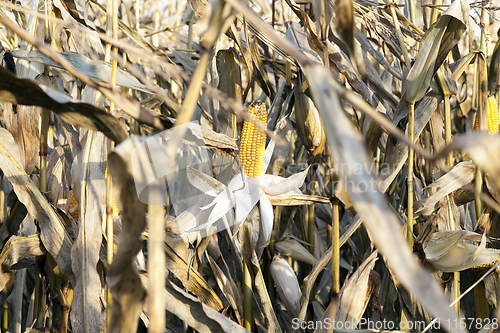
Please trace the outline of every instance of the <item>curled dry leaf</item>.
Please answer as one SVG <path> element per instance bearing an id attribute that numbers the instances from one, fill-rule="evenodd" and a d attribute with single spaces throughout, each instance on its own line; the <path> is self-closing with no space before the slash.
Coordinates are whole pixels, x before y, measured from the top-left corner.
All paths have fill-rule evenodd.
<path id="1" fill-rule="evenodd" d="M 500 188 L 500 137 L 497 135 L 491 135 L 487 133 L 479 133 L 475 132 L 462 135 L 455 137 L 452 142 L 434 156 L 434 160 L 444 157 L 450 152 L 455 150 L 466 149 L 473 162 L 479 166 L 484 171 L 489 174 L 490 179 L 496 188 Z"/>
<path id="2" fill-rule="evenodd" d="M 118 143 L 126 139 L 127 134 L 118 119 L 117 119 L 107 112 L 92 105 L 73 99 L 67 95 L 27 79 L 19 79 L 0 66 L 0 101 L 6 103 L 40 106 L 51 110 L 57 113 L 61 119 L 70 124 L 93 130 L 101 131 L 112 140 Z"/>
<path id="3" fill-rule="evenodd" d="M 73 66 L 77 70 L 93 78 L 106 82 L 111 82 L 111 77 L 112 67 L 110 63 L 98 60 L 91 60 L 85 56 L 79 53 L 71 52 L 68 51 L 59 53 L 68 60 Z M 39 63 L 59 68 L 63 68 L 63 67 L 39 51 L 12 50 L 12 55 L 17 58 Z M 117 67 L 116 82 L 117 85 L 145 92 L 152 93 L 147 87 L 142 84 L 131 74 Z"/>
<path id="4" fill-rule="evenodd" d="M 455 231 L 445 231 L 437 232 L 433 234 L 425 249 L 426 261 L 436 269 L 445 272 L 459 272 L 471 268 L 488 267 L 500 260 L 500 250 L 486 248 L 486 238 L 485 234 L 481 235 L 473 232 L 462 230 Z M 470 242 L 480 242 L 479 246 Z"/>
<path id="5" fill-rule="evenodd" d="M 356 271 L 349 279 L 342 288 L 340 292 L 339 299 L 338 308 L 336 312 L 336 321 L 344 323 L 357 323 L 363 314 L 368 304 L 371 295 L 371 291 L 369 287 L 369 283 L 370 273 L 374 266 L 378 255 L 378 251 L 374 251 L 360 266 Z"/>
<path id="6" fill-rule="evenodd" d="M 428 216 L 434 209 L 434 205 L 449 194 L 469 184 L 474 180 L 476 172 L 476 166 L 471 162 L 462 162 L 457 164 L 454 168 L 429 186 L 430 187 L 437 187 L 438 189 L 434 194 L 425 199 L 420 201 L 415 204 L 416 212 L 414 213 L 421 213 Z"/>
<path id="7" fill-rule="evenodd" d="M 192 134 L 197 138 L 205 143 L 205 148 L 214 148 L 216 149 L 233 151 L 238 150 L 238 146 L 236 145 L 235 140 L 228 136 L 227 135 L 218 133 L 206 127 L 193 123 L 188 123 L 187 125 Z"/>

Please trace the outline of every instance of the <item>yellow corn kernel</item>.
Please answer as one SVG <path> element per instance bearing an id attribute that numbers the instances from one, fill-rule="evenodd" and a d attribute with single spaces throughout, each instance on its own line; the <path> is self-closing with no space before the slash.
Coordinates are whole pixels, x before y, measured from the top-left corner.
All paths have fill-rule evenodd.
<path id="1" fill-rule="evenodd" d="M 118 216 L 119 214 L 118 207 L 117 209 L 116 203 L 114 198 L 113 196 L 112 202 L 113 210 L 113 214 L 114 216 Z M 105 174 L 105 181 L 107 184 L 107 169 L 106 167 Z"/>
<path id="2" fill-rule="evenodd" d="M 74 193 L 72 189 L 70 192 L 71 197 L 71 201 L 69 207 L 69 211 L 71 216 L 75 219 L 77 219 L 79 215 L 79 209 L 78 207 L 74 210 L 73 210 L 75 206 L 78 206 L 78 202 L 77 201 L 74 195 Z"/>
<path id="3" fill-rule="evenodd" d="M 491 134 L 495 134 L 499 132 L 499 111 L 497 102 L 495 97 L 491 95 L 488 99 L 488 132 Z"/>
<path id="4" fill-rule="evenodd" d="M 69 207 L 69 211 L 71 215 L 76 220 L 79 216 L 79 210 L 78 206 L 73 212 L 73 208 L 78 205 L 78 203 L 74 195 L 74 193 L 72 189 L 70 192 L 71 197 L 71 201 Z M 113 215 L 118 217 L 119 213 L 114 197 L 113 199 Z M 107 184 L 107 170 L 106 168 L 105 175 L 105 181 Z"/>
<path id="5" fill-rule="evenodd" d="M 499 111 L 497 101 L 495 97 L 494 96 L 490 96 L 487 100 L 488 107 L 487 111 L 488 127 L 488 132 L 491 134 L 497 134 L 499 131 Z M 474 129 L 477 130 L 479 129 L 479 123 L 478 114 L 476 114 L 476 117 L 474 125 Z"/>
<path id="6" fill-rule="evenodd" d="M 240 160 L 243 165 L 245 174 L 252 178 L 260 177 L 263 173 L 264 155 L 266 136 L 265 132 L 258 130 L 253 123 L 245 121 L 241 137 L 240 148 Z M 249 106 L 248 111 L 254 121 L 262 123 L 265 127 L 267 124 L 267 114 L 266 105 L 260 101 L 255 101 Z"/>

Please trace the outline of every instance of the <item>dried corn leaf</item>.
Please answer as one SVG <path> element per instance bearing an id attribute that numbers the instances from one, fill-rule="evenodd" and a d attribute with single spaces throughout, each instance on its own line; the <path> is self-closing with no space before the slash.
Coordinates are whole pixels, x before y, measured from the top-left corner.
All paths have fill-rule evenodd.
<path id="1" fill-rule="evenodd" d="M 64 148 L 59 146 L 52 149 L 47 158 L 47 180 L 48 190 L 47 196 L 51 201 L 53 205 L 59 208 L 64 209 L 68 205 L 61 205 L 64 200 L 71 197 L 66 176 L 67 170 L 67 166 Z"/>
<path id="2" fill-rule="evenodd" d="M 167 279 L 166 284 L 165 296 L 166 310 L 177 316 L 189 326 L 201 333 L 223 332 L 224 333 L 250 333 L 245 329 L 236 323 L 200 301 L 196 298 L 181 289 Z M 146 285 L 147 280 L 147 276 L 142 273 L 141 277 Z"/>
<path id="3" fill-rule="evenodd" d="M 35 106 L 18 105 L 14 105 L 10 103 L 5 103 L 4 110 L 4 116 L 6 128 L 13 136 L 15 141 L 21 148 L 22 158 L 26 173 L 31 174 L 35 169 L 39 167 L 39 153 L 40 149 L 39 130 L 40 108 Z"/>
<path id="4" fill-rule="evenodd" d="M 134 183 L 131 161 L 131 151 L 143 141 L 136 137 L 132 137 L 116 147 L 109 157 L 108 162 L 109 171 L 113 178 L 113 193 L 122 217 L 122 230 L 120 235 L 119 246 L 108 270 L 107 282 L 113 296 L 113 305 L 111 321 L 111 332 L 130 333 L 136 332 L 140 315 L 142 311 L 145 295 L 145 291 L 142 285 L 134 263 L 135 257 L 142 250 L 141 234 L 145 226 L 145 219 L 146 205 L 139 200 Z"/>
<path id="5" fill-rule="evenodd" d="M 310 252 L 295 239 L 286 239 L 275 243 L 275 248 L 283 254 L 290 257 L 308 264 L 313 265 L 318 261 Z"/>
<path id="6" fill-rule="evenodd" d="M 0 290 L 3 290 L 11 278 L 12 270 L 11 272 L 11 267 L 22 259 L 37 256 L 41 256 L 47 252 L 41 242 L 39 235 L 35 235 L 27 237 L 12 236 L 3 247 L 0 256 Z"/>
<path id="7" fill-rule="evenodd" d="M 208 128 L 191 122 L 187 124 L 187 126 L 193 135 L 198 139 L 203 141 L 206 148 L 213 149 L 218 149 L 222 150 L 233 151 L 238 150 L 238 146 L 236 144 L 234 139 L 224 134 L 218 133 Z"/>
<path id="8" fill-rule="evenodd" d="M 187 285 L 187 290 L 193 293 L 204 303 L 216 310 L 219 311 L 223 309 L 223 305 L 221 300 L 200 274 L 192 267 L 188 266 L 188 251 L 186 243 L 180 238 L 166 237 L 166 262 L 168 270 L 174 274 L 176 278 L 180 280 L 183 285 Z"/>
<path id="9" fill-rule="evenodd" d="M 29 213 L 40 223 L 40 237 L 44 246 L 57 263 L 61 272 L 75 285 L 75 278 L 72 271 L 70 254 L 71 250 L 72 242 L 66 231 L 62 220 L 53 209 L 41 192 L 24 171 L 21 159 L 20 148 L 14 141 L 13 137 L 7 130 L 0 128 L 0 167 L 10 182 L 20 202 L 24 203 Z"/>
<path id="10" fill-rule="evenodd" d="M 443 14 L 437 23 L 429 28 L 426 32 L 420 44 L 419 51 L 414 64 L 410 70 L 406 79 L 407 85 L 406 96 L 406 100 L 411 103 L 420 100 L 425 94 L 430 85 L 431 80 L 435 73 L 441 65 L 448 53 L 459 40 L 465 30 L 469 17 L 469 7 L 468 3 L 462 0 L 456 0 L 452 4 Z"/>
<path id="11" fill-rule="evenodd" d="M 427 215 L 433 211 L 434 205 L 447 195 L 469 184 L 474 180 L 476 172 L 476 166 L 471 162 L 460 162 L 451 170 L 428 187 L 438 187 L 437 191 L 429 197 L 423 200 L 416 202 L 415 205 L 416 213 L 423 212 L 424 215 Z M 430 208 L 431 212 L 425 212 L 426 208 Z"/>
<path id="12" fill-rule="evenodd" d="M 497 89 L 498 82 L 500 81 L 500 38 L 498 38 L 493 51 L 490 58 L 490 64 L 488 74 L 488 90 L 491 92 L 495 92 Z M 498 31 L 497 34 L 498 36 Z"/>
<path id="13" fill-rule="evenodd" d="M 354 172 L 341 167 L 339 177 L 345 181 L 347 192 L 352 200 L 354 205 L 364 222 L 371 239 L 384 256 L 391 270 L 404 286 L 410 290 L 421 303 L 435 316 L 445 320 L 457 317 L 449 307 L 440 287 L 432 277 L 418 265 L 401 233 L 392 232 L 400 228 L 400 222 L 389 206 L 386 200 L 378 190 L 376 186 L 362 190 L 358 188 L 358 184 L 373 184 L 374 180 L 370 174 L 368 155 L 359 134 L 354 129 L 350 121 L 343 112 L 334 88 L 338 84 L 321 67 L 313 66 L 305 66 L 304 70 L 313 94 L 313 99 L 323 118 L 329 142 L 333 155 L 341 165 L 359 165 L 363 172 Z M 450 331 L 463 331 L 451 327 Z M 305 313 L 301 312 L 300 318 L 304 318 Z M 388 239 L 387 234 L 393 235 Z"/>
<path id="14" fill-rule="evenodd" d="M 238 321 L 241 325 L 243 322 L 243 300 L 238 288 L 236 284 L 230 275 L 226 276 L 211 256 L 207 256 L 208 261 L 211 268 L 219 286 L 224 295 L 235 312 Z"/>
<path id="15" fill-rule="evenodd" d="M 358 323 L 366 308 L 371 295 L 369 288 L 369 279 L 371 270 L 373 269 L 379 253 L 375 250 L 360 266 L 344 285 L 340 291 L 338 307 L 336 314 L 336 321 L 343 323 Z"/>
<path id="16" fill-rule="evenodd" d="M 431 238 L 425 249 L 426 260 L 435 268 L 444 272 L 456 272 L 475 267 L 488 267 L 500 260 L 500 250 L 486 248 L 486 238 L 485 234 L 481 235 L 470 231 L 460 230 L 455 231 L 443 231 L 434 233 Z M 480 242 L 479 246 L 470 242 Z"/>
<path id="17" fill-rule="evenodd" d="M 98 60 L 91 60 L 82 54 L 73 52 L 65 51 L 67 52 L 60 52 L 61 55 L 68 60 L 75 69 L 95 79 L 101 80 L 105 82 L 111 82 L 111 77 L 112 67 L 110 63 Z M 17 58 L 59 68 L 65 69 L 60 65 L 39 51 L 12 50 L 12 55 Z M 137 78 L 131 74 L 117 67 L 116 80 L 116 84 L 125 87 L 149 93 L 152 93 L 146 86 L 139 82 Z"/>
<path id="18" fill-rule="evenodd" d="M 61 119 L 70 124 L 83 127 L 89 129 L 101 131 L 112 140 L 118 143 L 124 140 L 128 135 L 119 121 L 109 113 L 92 105 L 76 100 L 62 93 L 47 87 L 38 85 L 34 81 L 26 79 L 19 79 L 0 66 L 0 101 L 6 103 L 29 105 L 35 105 L 47 108 L 57 113 Z"/>
<path id="19" fill-rule="evenodd" d="M 491 180 L 497 188 L 500 188 L 500 137 L 496 135 L 491 135 L 487 133 L 469 133 L 464 135 L 456 136 L 452 142 L 434 156 L 434 159 L 438 159 L 446 156 L 449 152 L 460 149 L 466 149 L 475 164 L 476 164 L 487 173 L 489 174 Z"/>
<path id="20" fill-rule="evenodd" d="M 329 199 L 325 197 L 313 195 L 297 194 L 286 194 L 282 195 L 268 195 L 268 198 L 273 206 L 296 206 L 317 204 L 324 204 L 329 203 Z"/>
<path id="21" fill-rule="evenodd" d="M 335 29 L 340 36 L 341 36 L 343 41 L 346 45 L 351 53 L 352 55 L 354 51 L 354 38 L 356 29 L 355 24 L 354 13 L 355 13 L 352 0 L 336 0 L 335 3 L 336 7 L 335 24 Z M 331 11 L 328 0 L 323 0 L 321 1 L 317 1 L 314 3 L 315 5 L 319 3 L 324 6 L 320 9 L 323 11 L 326 6 L 327 12 Z M 322 12 L 321 20 L 321 35 L 324 37 L 321 39 L 325 40 L 327 35 L 327 29 L 323 27 L 324 15 Z M 331 22 L 327 20 L 326 24 L 329 26 Z M 332 16 L 329 16 L 330 21 Z M 315 14 L 316 17 L 316 11 Z"/>
<path id="22" fill-rule="evenodd" d="M 385 192 L 395 178 L 399 173 L 401 169 L 404 165 L 408 156 L 408 146 L 403 141 L 398 141 L 395 146 L 389 145 L 387 156 L 385 163 L 386 167 L 381 173 L 381 177 L 383 182 L 380 188 Z M 415 137 L 419 137 L 432 115 L 443 98 L 441 94 L 429 93 L 419 102 L 415 109 L 414 132 Z M 408 111 L 407 104 L 403 102 L 399 105 L 405 104 L 405 109 L 396 118 L 392 123 L 397 123 L 406 116 Z"/>
<path id="23" fill-rule="evenodd" d="M 87 20 L 82 20 L 82 19 L 74 6 L 68 5 L 69 1 L 61 0 L 54 0 L 53 5 L 58 9 L 61 16 L 64 21 L 70 23 L 74 26 L 79 26 L 77 27 L 85 26 L 85 33 L 81 32 L 77 29 L 70 28 L 70 30 L 74 36 L 81 38 L 83 43 L 90 46 L 96 54 L 104 55 L 104 48 L 98 35 L 94 28 L 89 28 L 86 22 L 93 23 Z M 83 12 L 80 14 L 83 16 Z"/>
<path id="24" fill-rule="evenodd" d="M 75 196 L 79 199 L 79 221 L 76 240 L 71 250 L 72 266 L 76 279 L 76 284 L 74 288 L 74 300 L 71 313 L 72 326 L 76 331 L 89 332 L 97 332 L 100 328 L 101 304 L 100 298 L 101 290 L 100 276 L 97 271 L 102 237 L 102 223 L 105 219 L 106 193 L 105 173 L 108 141 L 102 133 L 97 132 L 93 133 L 89 131 L 86 136 L 87 140 L 92 140 L 90 144 L 87 142 L 83 153 L 77 156 L 72 165 L 87 164 L 79 168 L 73 168 L 73 170 L 85 170 L 86 174 L 72 172 L 73 183 L 80 183 L 79 192 L 75 192 Z"/>

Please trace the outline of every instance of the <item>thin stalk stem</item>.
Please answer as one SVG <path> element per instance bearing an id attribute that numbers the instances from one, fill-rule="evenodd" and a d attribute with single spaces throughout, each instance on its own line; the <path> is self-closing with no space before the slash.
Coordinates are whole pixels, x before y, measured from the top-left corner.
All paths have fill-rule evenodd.
<path id="1" fill-rule="evenodd" d="M 9 310 L 7 300 L 7 295 L 8 297 L 6 290 L 4 290 L 2 294 L 3 296 L 3 308 L 2 327 L 2 333 L 4 333 L 8 330 L 9 324 L 8 320 L 9 318 Z"/>
<path id="2" fill-rule="evenodd" d="M 482 202 L 480 198 L 480 194 L 482 190 L 483 184 L 483 177 L 482 172 L 478 166 L 476 166 L 475 185 L 476 190 L 475 197 L 475 201 L 476 221 L 479 221 L 483 208 L 482 206 Z M 486 20 L 486 12 L 482 6 L 481 11 L 481 28 L 480 45 L 480 49 L 486 56 L 485 49 L 486 49 L 485 42 L 485 30 L 484 23 Z M 479 79 L 478 79 L 474 87 L 477 88 L 473 95 L 477 95 L 477 98 L 481 98 L 482 94 L 480 94 Z M 481 111 L 480 105 L 483 101 L 477 100 L 477 112 Z M 485 130 L 481 126 L 481 117 L 476 117 L 479 123 L 479 130 Z M 476 72 L 479 72 L 480 61 L 477 58 L 476 65 Z"/>
<path id="3" fill-rule="evenodd" d="M 5 183 L 5 176 L 2 171 L 2 173 L 0 173 L 0 225 L 4 225 L 3 224 L 5 221 L 5 212 L 4 208 L 5 204 L 5 193 L 4 189 Z"/>
<path id="4" fill-rule="evenodd" d="M 286 87 L 291 87 L 291 75 L 292 77 L 291 68 L 291 63 L 288 61 L 286 61 Z"/>
<path id="5" fill-rule="evenodd" d="M 476 166 L 475 185 L 476 192 L 475 195 L 475 202 L 476 222 L 477 220 L 478 222 L 482 212 L 482 202 L 480 197 L 483 185 L 483 177 L 482 172 L 479 167 Z"/>
<path id="6" fill-rule="evenodd" d="M 323 43 L 323 58 L 325 70 L 330 70 L 330 64 L 329 59 L 328 46 L 327 41 L 326 39 Z"/>
<path id="7" fill-rule="evenodd" d="M 451 290 L 453 300 L 457 300 L 459 298 L 460 294 L 460 273 L 458 272 L 454 272 L 453 276 L 452 291 Z M 448 203 L 448 211 L 450 219 L 450 228 L 452 231 L 456 229 L 455 226 L 455 222 L 453 216 L 452 207 L 451 209 L 450 199 L 449 195 L 447 195 Z M 460 305 L 461 304 L 457 301 L 454 306 L 455 311 L 459 316 Z"/>
<path id="8" fill-rule="evenodd" d="M 308 238 L 308 242 L 310 245 L 310 250 L 313 255 L 314 255 L 315 243 L 315 233 L 316 229 L 315 220 L 315 206 L 310 204 L 307 208 L 308 234 L 307 232 Z M 310 184 L 313 185 L 315 182 L 316 177 L 315 174 L 316 174 L 314 168 L 311 175 Z M 314 186 L 312 186 L 311 185 L 311 189 L 309 192 L 310 196 L 315 194 L 314 190 Z"/>
<path id="9" fill-rule="evenodd" d="M 332 298 L 338 296 L 340 289 L 340 258 L 339 229 L 339 205 L 338 199 L 334 197 L 332 200 L 332 208 L 333 212 L 332 217 Z"/>
<path id="10" fill-rule="evenodd" d="M 425 160 L 425 179 L 427 184 L 430 184 L 431 180 L 432 173 L 432 169 L 430 161 Z M 424 131 L 424 140 L 425 150 L 426 148 L 429 152 L 433 152 L 431 150 L 431 135 L 430 130 L 426 129 Z M 429 196 L 433 193 L 431 188 L 429 188 Z"/>
<path id="11" fill-rule="evenodd" d="M 166 325 L 164 288 L 165 288 L 166 270 L 165 266 L 166 258 L 164 246 L 165 240 L 165 210 L 163 205 L 148 205 L 149 221 L 148 257 L 149 298 L 150 322 L 147 332 L 154 333 L 163 333 Z"/>
<path id="12" fill-rule="evenodd" d="M 438 10 L 437 7 L 441 4 L 441 0 L 434 0 L 434 3 L 431 12 L 431 24 L 435 22 L 437 19 L 438 14 Z"/>
<path id="13" fill-rule="evenodd" d="M 413 188 L 413 178 L 414 156 L 414 151 L 412 147 L 409 147 L 408 166 L 408 176 L 407 180 L 408 192 L 408 207 L 407 230 L 407 240 L 409 245 L 412 250 L 413 247 L 413 195 L 414 197 Z M 409 138 L 411 142 L 414 142 L 414 103 L 409 103 L 409 117 L 408 128 Z"/>
<path id="14" fill-rule="evenodd" d="M 44 193 L 47 191 L 47 164 L 48 144 L 47 146 L 48 138 L 49 116 L 49 110 L 42 107 L 41 114 L 41 121 L 40 144 L 40 180 L 39 187 L 41 192 Z"/>
<path id="15" fill-rule="evenodd" d="M 107 252 L 107 267 L 111 265 L 113 257 L 114 249 L 113 210 L 112 179 L 110 172 L 107 172 L 106 197 L 106 218 L 105 222 L 106 226 Z M 119 0 L 108 0 L 107 3 L 106 31 L 107 35 L 117 39 L 118 36 L 118 14 Z M 106 283 L 105 293 L 106 297 L 106 331 L 110 332 L 111 317 L 113 304 L 113 300 L 111 291 Z M 115 90 L 116 85 L 117 63 L 118 49 L 114 46 L 113 51 L 114 56 L 112 62 L 111 85 L 112 90 Z M 109 62 L 111 53 L 111 44 L 107 43 L 106 48 L 105 61 Z M 115 105 L 114 101 L 110 99 L 110 107 L 109 112 L 112 113 L 114 111 Z M 114 146 L 113 141 L 109 150 L 113 150 Z M 140 20 L 138 16 L 136 20 Z"/>
<path id="16" fill-rule="evenodd" d="M 251 332 L 252 332 L 253 322 L 252 295 L 252 277 L 248 266 L 246 262 L 247 261 L 243 261 L 244 271 L 244 282 L 243 286 L 244 306 L 244 328 Z"/>
<path id="17" fill-rule="evenodd" d="M 450 99 L 450 95 L 447 93 L 445 93 L 444 98 L 444 107 L 445 129 L 445 141 L 447 145 L 451 143 L 452 137 L 452 129 L 451 114 Z M 454 167 L 453 166 L 453 152 L 450 152 L 447 156 L 446 161 L 446 165 L 450 168 Z"/>
<path id="18" fill-rule="evenodd" d="M 314 255 L 315 235 L 315 212 L 314 205 L 311 205 L 307 207 L 308 230 L 308 242 L 310 245 L 310 250 L 313 255 Z"/>
<path id="19" fill-rule="evenodd" d="M 112 184 L 112 178 L 110 173 L 108 172 L 107 176 L 106 193 L 106 228 L 107 250 L 107 268 L 111 265 L 114 253 L 114 246 L 113 213 L 113 207 Z M 111 320 L 111 313 L 113 302 L 111 291 L 108 287 L 108 284 L 106 284 L 106 306 L 107 304 L 106 313 L 106 327 L 109 332 Z M 111 146 L 112 151 L 114 144 L 112 141 Z"/>

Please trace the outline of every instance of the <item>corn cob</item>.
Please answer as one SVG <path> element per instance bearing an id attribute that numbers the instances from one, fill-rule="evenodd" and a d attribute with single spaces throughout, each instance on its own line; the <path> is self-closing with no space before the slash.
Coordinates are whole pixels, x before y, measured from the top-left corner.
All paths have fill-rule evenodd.
<path id="1" fill-rule="evenodd" d="M 495 97 L 491 95 L 488 99 L 488 130 L 490 134 L 494 134 L 498 133 L 499 129 L 499 111 L 497 102 Z"/>
<path id="2" fill-rule="evenodd" d="M 114 197 L 112 198 L 113 214 L 114 216 L 118 216 L 119 214 L 118 207 L 117 209 L 116 203 Z M 105 181 L 107 184 L 107 169 L 106 167 L 105 174 Z"/>
<path id="3" fill-rule="evenodd" d="M 499 131 L 499 111 L 497 102 L 495 97 L 494 96 L 490 96 L 487 101 L 488 103 L 487 117 L 488 121 L 488 132 L 491 134 L 497 134 Z M 476 115 L 475 123 L 474 125 L 474 129 L 477 130 L 479 129 L 479 122 L 478 115 Z"/>
<path id="4" fill-rule="evenodd" d="M 70 192 L 71 197 L 71 201 L 69 207 L 69 211 L 71 216 L 76 220 L 79 216 L 79 208 L 75 209 L 77 210 L 72 211 L 73 208 L 78 205 L 78 203 L 74 195 L 74 193 L 72 189 Z M 118 217 L 119 213 L 114 197 L 113 199 L 113 215 Z M 107 184 L 107 170 L 106 168 L 105 175 L 105 181 Z"/>
<path id="5" fill-rule="evenodd" d="M 71 216 L 75 219 L 77 219 L 79 215 L 79 208 L 75 209 L 77 210 L 72 211 L 74 207 L 78 205 L 78 203 L 74 195 L 74 193 L 72 189 L 70 192 L 71 197 L 71 201 L 69 207 L 69 211 Z"/>
<path id="6" fill-rule="evenodd" d="M 245 121 L 242 133 L 240 145 L 240 159 L 243 165 L 245 174 L 252 178 L 260 177 L 263 173 L 264 155 L 266 136 L 265 132 L 258 130 L 253 123 Z M 267 124 L 267 116 L 266 105 L 260 101 L 256 100 L 248 107 L 248 112 L 251 116 L 254 122 L 259 122 L 266 126 Z"/>

